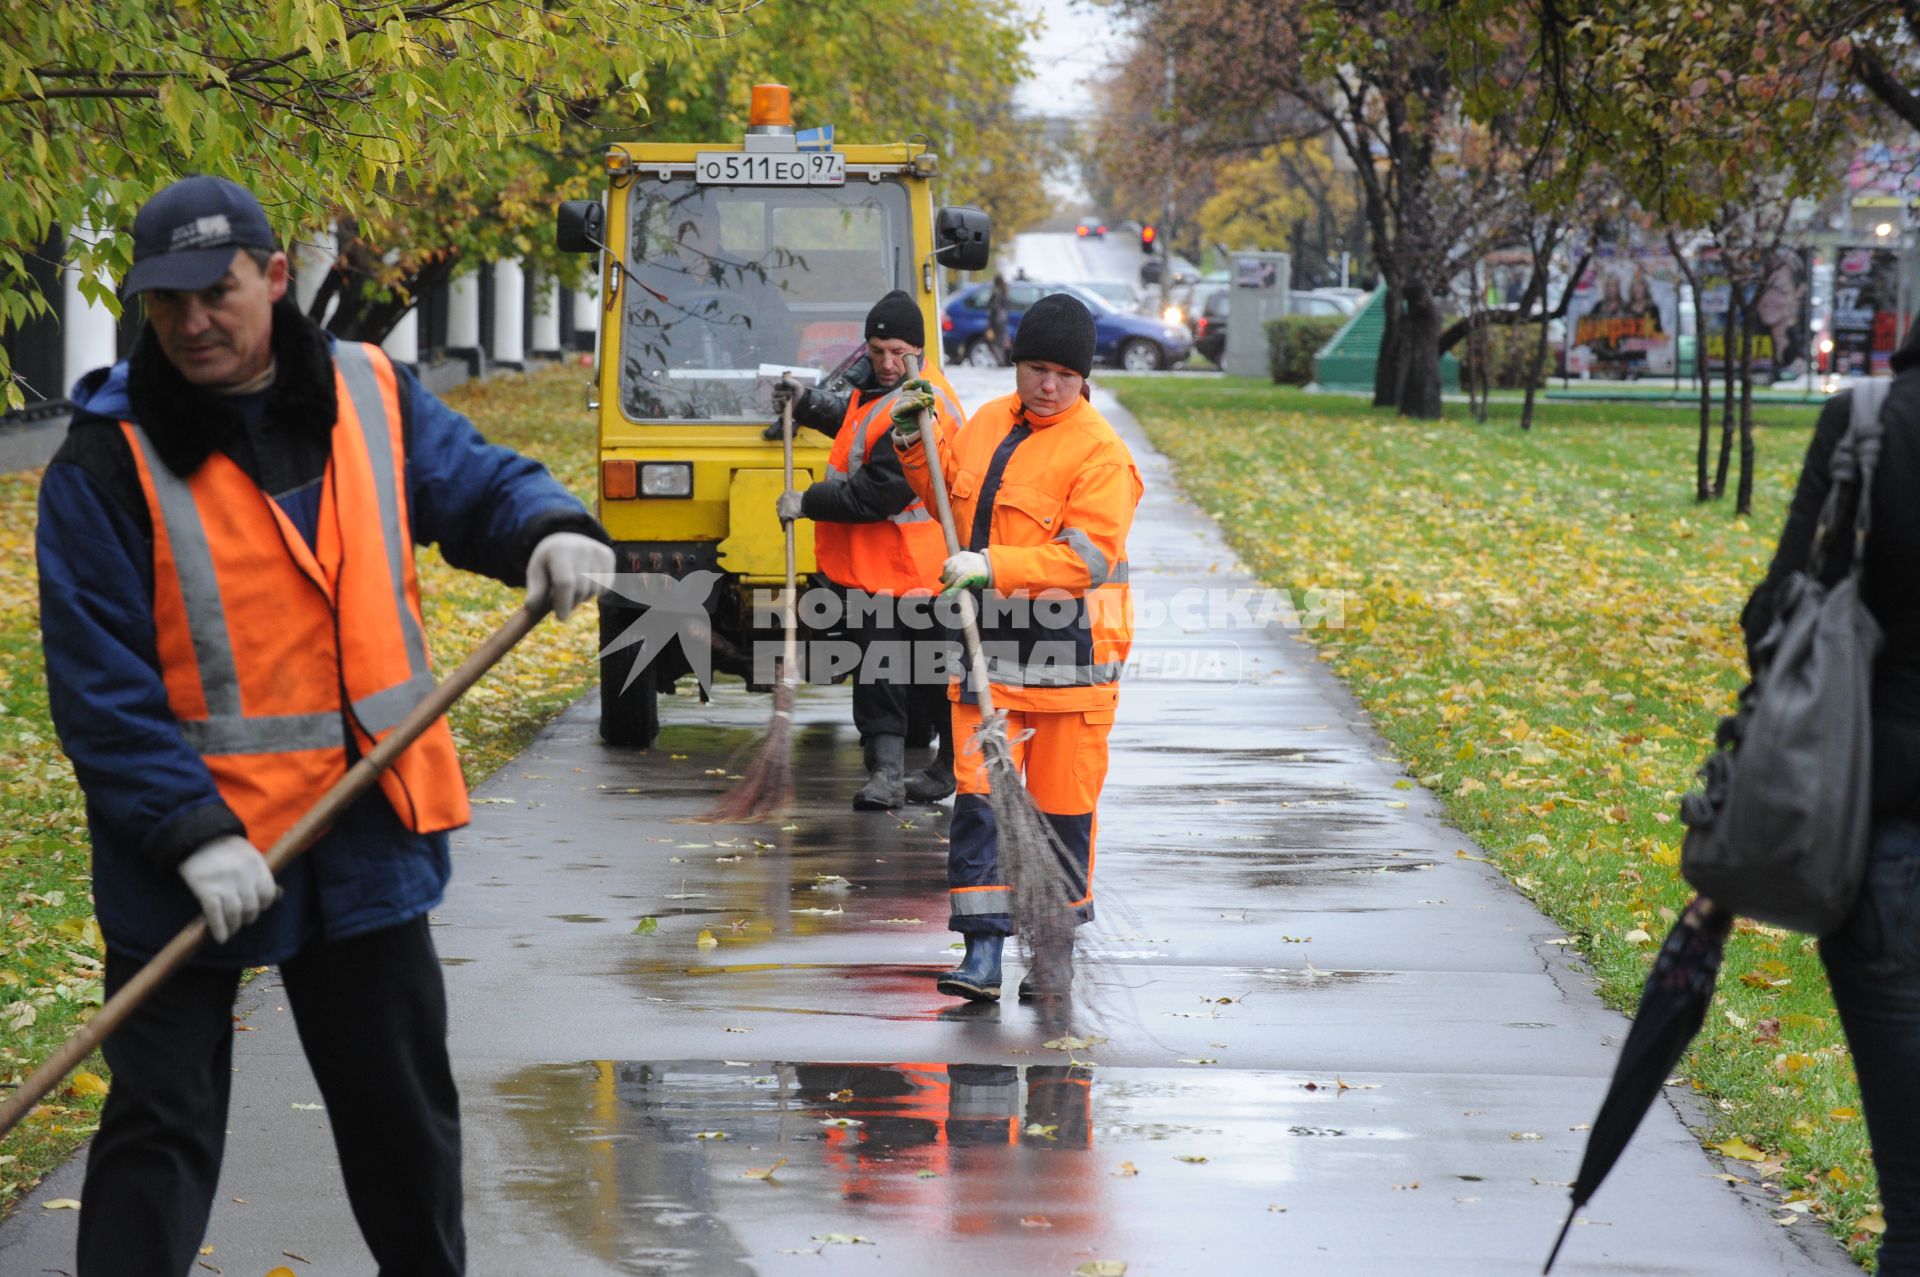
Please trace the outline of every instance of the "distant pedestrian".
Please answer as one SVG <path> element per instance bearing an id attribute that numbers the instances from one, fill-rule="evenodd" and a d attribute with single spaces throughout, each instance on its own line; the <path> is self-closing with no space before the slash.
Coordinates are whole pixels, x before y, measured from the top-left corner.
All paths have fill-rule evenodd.
<path id="1" fill-rule="evenodd" d="M 1883 411 L 1884 438 L 1870 499 L 1871 527 L 1865 550 L 1862 598 L 1884 632 L 1870 697 L 1873 830 L 1861 895 L 1849 919 L 1819 944 L 1858 1077 L 1887 1226 L 1878 1262 L 1882 1277 L 1920 1276 L 1920 1043 L 1920 331 L 1917 327 L 1893 358 L 1894 379 Z M 1783 586 L 1795 571 L 1806 569 L 1817 523 L 1832 482 L 1833 450 L 1849 428 L 1851 391 L 1830 398 L 1820 415 L 1772 566 L 1741 616 L 1749 649 L 1766 633 L 1781 605 Z M 1828 584 L 1842 580 L 1853 562 L 1852 508 L 1834 521 L 1823 578 Z"/>
<path id="2" fill-rule="evenodd" d="M 1009 329 L 1010 307 L 1010 296 L 1009 287 L 1003 275 L 996 273 L 990 289 L 987 305 L 987 326 L 985 337 L 998 365 L 1005 366 L 1010 362 L 1011 335 Z"/>
<path id="3" fill-rule="evenodd" d="M 979 590 L 987 605 L 980 633 L 995 707 L 1006 710 L 1013 751 L 1031 797 L 1070 854 L 1075 896 L 1064 904 L 1083 923 L 1093 915 L 1096 807 L 1107 769 L 1107 746 L 1133 632 L 1126 541 L 1144 488 L 1128 448 L 1087 397 L 1096 339 L 1094 318 L 1078 299 L 1054 293 L 1027 309 L 1012 347 L 1017 392 L 986 403 L 939 452 L 962 550 L 946 560 L 941 577 L 947 587 Z M 961 966 L 938 977 L 939 991 L 971 1000 L 999 999 L 1003 940 L 1011 933 L 1010 890 L 987 798 L 985 759 L 973 739 L 983 719 L 967 673 L 950 685 L 959 785 L 949 832 L 950 929 L 961 933 L 967 946 Z M 896 412 L 896 436 L 906 477 L 924 500 L 934 496 L 921 433 L 898 415 L 914 406 L 905 402 Z M 1065 994 L 1067 989 L 1036 989 L 1030 977 L 1021 982 L 1020 996 Z"/>
<path id="4" fill-rule="evenodd" d="M 254 195 L 233 182 L 201 175 L 171 184 L 138 212 L 126 295 L 144 295 L 148 318 L 127 361 L 87 374 L 74 389 L 75 418 L 42 483 L 36 545 L 44 651 L 53 721 L 87 798 L 96 915 L 106 943 L 104 990 L 110 999 L 195 915 L 204 916 L 214 943 L 144 1001 L 103 1045 L 112 1084 L 88 1159 L 78 1226 L 79 1277 L 185 1277 L 200 1252 L 223 1159 L 233 1067 L 233 1003 L 242 969 L 276 964 L 334 1136 L 349 1201 L 380 1274 L 443 1277 L 464 1272 L 460 1116 L 448 1053 L 446 994 L 427 919 L 450 877 L 449 831 L 468 822 L 468 790 L 446 720 L 432 725 L 276 884 L 261 855 L 432 689 L 413 546 L 438 542 L 447 561 L 527 588 L 564 618 L 614 565 L 604 530 L 538 463 L 487 441 L 375 346 L 330 338 L 288 296 L 288 264 Z"/>

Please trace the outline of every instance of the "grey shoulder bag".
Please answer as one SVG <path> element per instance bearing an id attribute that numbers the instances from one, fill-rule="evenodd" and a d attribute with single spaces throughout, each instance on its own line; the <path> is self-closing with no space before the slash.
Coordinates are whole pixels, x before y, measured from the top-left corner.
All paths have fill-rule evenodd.
<path id="1" fill-rule="evenodd" d="M 1702 894 L 1735 913 L 1820 936 L 1832 931 L 1848 916 L 1863 878 L 1870 831 L 1870 696 L 1881 631 L 1860 597 L 1873 477 L 1884 433 L 1880 416 L 1889 389 L 1885 379 L 1864 379 L 1853 384 L 1850 428 L 1832 453 L 1832 484 L 1816 530 L 1807 567 L 1787 579 L 1775 620 L 1754 650 L 1755 671 L 1735 714 L 1720 724 L 1715 752 L 1700 770 L 1705 790 L 1687 794 L 1680 811 L 1688 831 L 1681 850 L 1681 873 Z M 1851 572 L 1830 588 L 1820 583 L 1834 524 L 1849 492 L 1857 495 Z"/>

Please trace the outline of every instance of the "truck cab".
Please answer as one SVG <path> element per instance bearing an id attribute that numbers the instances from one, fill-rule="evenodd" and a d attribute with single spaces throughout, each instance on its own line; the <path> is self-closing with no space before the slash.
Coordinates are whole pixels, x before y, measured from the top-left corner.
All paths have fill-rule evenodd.
<path id="1" fill-rule="evenodd" d="M 934 208 L 931 189 L 938 162 L 922 141 L 834 147 L 830 129 L 796 135 L 783 86 L 755 86 L 747 136 L 714 144 L 632 143 L 609 148 L 603 199 L 562 203 L 557 228 L 560 249 L 598 253 L 601 318 L 590 401 L 598 419 L 599 517 L 613 539 L 620 582 L 601 598 L 601 736 L 610 744 L 648 747 L 658 732 L 657 696 L 702 663 L 765 687 L 769 653 L 780 643 L 779 608 L 767 606 L 786 582 L 785 535 L 774 505 L 784 487 L 783 444 L 767 438 L 772 383 L 785 373 L 804 384 L 830 385 L 864 349 L 864 318 L 875 300 L 899 288 L 918 300 L 928 334 L 939 334 L 939 287 L 944 269 L 982 270 L 990 256 L 988 218 L 975 208 Z M 795 486 L 824 478 L 831 440 L 815 431 L 795 430 Z M 795 523 L 796 570 L 803 591 L 816 571 L 811 523 Z M 647 613 L 671 599 L 671 624 L 645 624 Z M 685 615 L 702 592 L 701 615 Z M 937 340 L 925 353 L 937 364 Z"/>

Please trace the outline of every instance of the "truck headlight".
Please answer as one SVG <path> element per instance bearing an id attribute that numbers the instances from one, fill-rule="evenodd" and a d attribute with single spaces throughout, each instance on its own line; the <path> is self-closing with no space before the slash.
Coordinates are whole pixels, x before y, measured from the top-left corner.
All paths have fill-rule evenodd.
<path id="1" fill-rule="evenodd" d="M 640 466 L 640 495 L 644 497 L 686 498 L 692 495 L 693 488 L 692 463 L 645 463 Z"/>

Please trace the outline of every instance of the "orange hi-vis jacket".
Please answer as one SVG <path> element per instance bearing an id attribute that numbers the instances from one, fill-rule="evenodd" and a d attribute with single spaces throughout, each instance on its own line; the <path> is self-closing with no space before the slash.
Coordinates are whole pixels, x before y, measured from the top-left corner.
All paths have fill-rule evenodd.
<path id="1" fill-rule="evenodd" d="M 333 352 L 338 403 L 313 549 L 277 505 L 229 458 L 216 450 L 186 479 L 173 474 L 138 424 L 122 421 L 152 518 L 154 538 L 154 615 L 162 678 L 183 733 L 209 768 L 219 792 L 258 848 L 267 849 L 348 769 L 347 732 L 364 756 L 432 689 L 412 548 L 398 389 L 392 364 L 378 347 L 340 341 Z M 401 823 L 418 834 L 447 830 L 469 821 L 468 793 L 447 723 L 442 717 L 378 778 Z"/>
<path id="2" fill-rule="evenodd" d="M 1053 417 L 1030 417 L 1014 394 L 988 402 L 940 451 L 958 535 L 968 548 L 987 551 L 993 578 L 981 601 L 981 637 L 996 706 L 1015 710 L 1057 712 L 1109 709 L 1118 702 L 1118 682 L 1132 645 L 1132 611 L 1126 542 L 1144 487 L 1127 446 L 1086 398 Z M 933 495 L 923 446 L 918 440 L 900 452 L 905 476 L 924 501 Z M 963 687 L 955 682 L 949 696 L 962 700 Z"/>
<path id="3" fill-rule="evenodd" d="M 872 593 L 904 594 L 935 589 L 946 554 L 943 532 L 923 499 L 919 499 L 883 520 L 861 523 L 818 521 L 814 526 L 817 567 L 833 582 Z M 871 398 L 854 393 L 829 455 L 827 482 L 848 482 L 867 463 L 874 449 L 891 428 L 891 410 L 899 395 L 899 388 Z M 950 437 L 966 421 L 957 396 L 938 370 L 927 366 L 918 374 L 935 387 L 935 421 L 943 437 Z"/>

